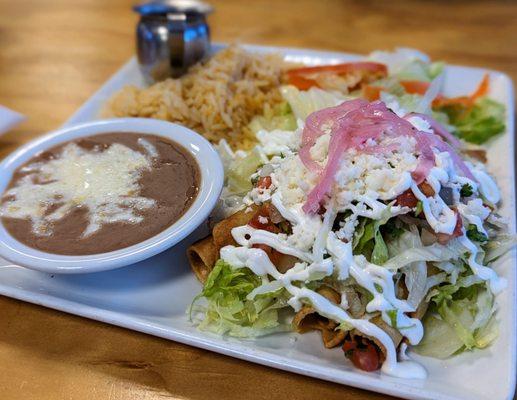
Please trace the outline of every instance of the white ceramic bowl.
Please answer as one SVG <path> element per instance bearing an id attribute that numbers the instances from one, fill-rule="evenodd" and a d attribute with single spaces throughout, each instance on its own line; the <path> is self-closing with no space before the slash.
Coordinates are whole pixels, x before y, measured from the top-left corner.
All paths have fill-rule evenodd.
<path id="1" fill-rule="evenodd" d="M 165 230 L 153 237 L 132 246 L 111 252 L 82 256 L 57 255 L 40 251 L 27 246 L 14 239 L 0 223 L 0 256 L 18 265 L 33 269 L 50 273 L 81 273 L 102 271 L 117 268 L 137 262 L 157 254 L 173 246 L 187 236 L 207 218 L 217 202 L 223 185 L 224 173 L 221 161 L 217 153 L 207 140 L 193 131 L 179 125 L 163 121 L 143 118 L 118 118 L 120 119 L 101 120 L 67 127 L 48 134 L 21 147 L 0 163 L 0 194 L 4 192 L 11 179 L 13 171 L 41 151 L 71 140 L 97 134 L 113 132 L 144 133 L 165 137 L 180 144 L 192 154 L 200 167 L 201 178 L 199 191 L 197 197 L 191 206 L 181 218 Z"/>

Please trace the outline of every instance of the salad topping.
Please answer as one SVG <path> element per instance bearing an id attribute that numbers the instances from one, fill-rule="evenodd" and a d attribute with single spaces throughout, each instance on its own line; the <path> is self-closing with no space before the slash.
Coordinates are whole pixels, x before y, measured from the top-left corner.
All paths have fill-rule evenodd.
<path id="1" fill-rule="evenodd" d="M 286 102 L 289 118 L 298 121 L 290 128 L 270 126 L 256 131 L 260 144 L 249 154 L 235 154 L 223 143 L 219 147 L 230 171 L 222 207 L 237 213 L 216 225 L 210 245 L 216 248 L 218 260 L 201 294 L 207 301 L 200 327 L 237 336 L 255 336 L 288 329 L 281 311 L 295 310 L 294 328 L 303 332 L 310 328 L 320 330 L 326 347 L 342 345 L 346 356 L 359 368 L 369 371 L 379 368 L 389 375 L 410 378 L 424 378 L 425 368 L 407 358 L 403 350 L 409 344 L 423 354 L 444 358 L 460 351 L 485 347 L 496 337 L 494 319 L 494 295 L 504 289 L 506 283 L 489 264 L 516 242 L 506 234 L 496 209 L 501 197 L 495 181 L 476 157 L 481 149 L 468 147 L 465 135 L 452 125 L 444 108 L 459 103 L 469 113 L 484 102 L 489 89 L 486 77 L 473 95 L 447 101 L 440 93 L 443 81 L 441 64 L 431 64 L 424 55 L 404 49 L 393 54 L 378 52 L 370 56 L 372 62 L 297 69 L 288 74 L 290 85 L 279 89 Z M 250 285 L 236 297 L 228 293 L 243 287 L 243 282 L 230 280 L 238 270 Z M 375 99 L 365 96 L 366 87 L 382 87 Z M 345 88 L 328 83 L 348 83 Z"/>

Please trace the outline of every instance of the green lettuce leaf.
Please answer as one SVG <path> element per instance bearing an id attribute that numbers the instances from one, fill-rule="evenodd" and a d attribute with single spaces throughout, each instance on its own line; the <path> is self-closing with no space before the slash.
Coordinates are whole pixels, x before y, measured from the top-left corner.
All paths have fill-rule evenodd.
<path id="1" fill-rule="evenodd" d="M 264 161 L 261 156 L 258 150 L 255 148 L 248 153 L 245 157 L 235 159 L 230 165 L 227 171 L 227 188 L 230 193 L 239 194 L 249 192 L 252 188 L 251 175 L 254 174 Z"/>
<path id="2" fill-rule="evenodd" d="M 484 263 L 487 264 L 494 261 L 500 257 L 514 248 L 517 244 L 517 236 L 513 235 L 502 234 L 490 239 L 485 247 L 486 255 L 485 253 Z"/>
<path id="3" fill-rule="evenodd" d="M 200 311 L 204 314 L 198 325 L 199 329 L 237 337 L 255 337 L 286 330 L 287 326 L 280 322 L 279 309 L 286 307 L 286 297 L 284 292 L 280 290 L 255 296 L 254 300 L 247 300 L 248 295 L 256 288 L 262 285 L 262 279 L 247 268 L 235 269 L 223 260 L 219 260 L 210 274 L 201 293 L 193 301 L 190 312 L 192 317 L 195 310 Z M 206 299 L 207 306 L 196 306 L 201 297 Z"/>
<path id="4" fill-rule="evenodd" d="M 288 102 L 284 102 L 274 106 L 273 108 L 265 108 L 263 115 L 255 116 L 251 121 L 248 126 L 252 132 L 256 134 L 257 132 L 262 130 L 269 131 L 275 130 L 292 131 L 296 129 L 297 127 L 296 119 Z"/>
<path id="5" fill-rule="evenodd" d="M 450 124 L 454 126 L 456 135 L 468 142 L 479 144 L 483 144 L 491 138 L 505 131 L 505 109 L 504 105 L 486 97 L 477 100 L 473 106 L 469 108 L 460 104 L 441 107 L 439 111 L 446 113 L 449 119 Z"/>
<path id="6" fill-rule="evenodd" d="M 444 62 L 437 62 L 431 63 L 428 56 L 416 50 L 408 48 L 398 48 L 391 52 L 381 51 L 375 51 L 370 54 L 368 58 L 373 61 L 379 62 L 388 66 L 389 74 L 402 80 L 431 81 L 443 71 L 444 66 Z"/>
<path id="7" fill-rule="evenodd" d="M 489 345 L 498 335 L 495 319 L 494 295 L 487 289 L 485 282 L 480 282 L 475 279 L 471 279 L 472 275 L 467 275 L 460 278 L 456 284 L 447 284 L 432 290 L 430 296 L 433 303 L 431 310 L 423 321 L 425 336 L 415 350 L 420 354 L 443 359 L 463 351 L 475 348 L 483 348 Z"/>
<path id="8" fill-rule="evenodd" d="M 322 109 L 335 106 L 350 98 L 349 97 L 337 92 L 326 91 L 319 88 L 313 87 L 306 91 L 301 91 L 293 86 L 289 85 L 287 86 L 282 86 L 280 90 L 284 99 L 289 105 L 295 117 L 304 121 L 309 114 Z"/>
<path id="9" fill-rule="evenodd" d="M 463 344 L 461 340 L 455 333 L 454 328 L 444 321 L 437 315 L 433 314 L 429 314 L 423 319 L 424 330 L 425 334 L 421 342 L 413 349 L 419 354 L 430 357 L 441 359 L 448 358 L 462 348 Z"/>
<path id="10" fill-rule="evenodd" d="M 388 248 L 381 233 L 380 228 L 388 222 L 392 216 L 392 214 L 389 207 L 388 207 L 379 220 L 374 220 L 365 218 L 361 220 L 356 230 L 353 242 L 354 254 L 363 254 L 371 262 L 378 265 L 384 264 L 389 258 Z"/>
<path id="11" fill-rule="evenodd" d="M 407 64 L 403 69 L 396 73 L 396 77 L 401 80 L 431 81 L 440 74 L 443 70 L 445 64 L 442 62 L 435 62 L 430 64 L 425 62 L 421 60 L 415 60 L 412 62 Z"/>

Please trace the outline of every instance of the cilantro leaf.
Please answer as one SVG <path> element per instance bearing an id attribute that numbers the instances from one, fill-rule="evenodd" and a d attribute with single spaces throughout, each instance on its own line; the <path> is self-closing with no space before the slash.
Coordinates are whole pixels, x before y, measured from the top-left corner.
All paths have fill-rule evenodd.
<path id="1" fill-rule="evenodd" d="M 471 185 L 469 184 L 464 184 L 461 189 L 460 191 L 460 195 L 463 197 L 468 197 L 472 196 L 473 192 L 473 189 Z"/>
<path id="2" fill-rule="evenodd" d="M 478 231 L 477 227 L 473 224 L 469 224 L 466 233 L 467 236 L 470 240 L 483 243 L 487 241 L 488 240 L 487 236 L 483 233 Z"/>

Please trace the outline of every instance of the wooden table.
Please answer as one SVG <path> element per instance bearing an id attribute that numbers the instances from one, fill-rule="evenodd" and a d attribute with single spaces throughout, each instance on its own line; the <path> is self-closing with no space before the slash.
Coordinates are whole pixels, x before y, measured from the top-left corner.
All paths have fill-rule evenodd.
<path id="1" fill-rule="evenodd" d="M 0 296 L 0 399 L 17 399 L 155 399 L 159 398 L 206 399 L 220 398 L 229 399 L 380 399 L 384 396 L 263 367 L 186 346 L 5 298 Z M 517 80 L 517 2 L 393 1 L 291 1 L 269 0 L 248 2 L 232 0 L 214 2 L 218 11 L 210 18 L 214 40 L 317 48 L 363 53 L 376 49 L 403 46 L 420 48 L 434 58 L 460 64 L 484 66 L 504 71 Z M 130 0 L 78 0 L 22 1 L 0 0 L 0 103 L 26 114 L 30 119 L 17 129 L 0 138 L 0 158 L 21 144 L 46 131 L 56 128 L 133 54 L 133 34 L 136 18 L 130 11 Z"/>

